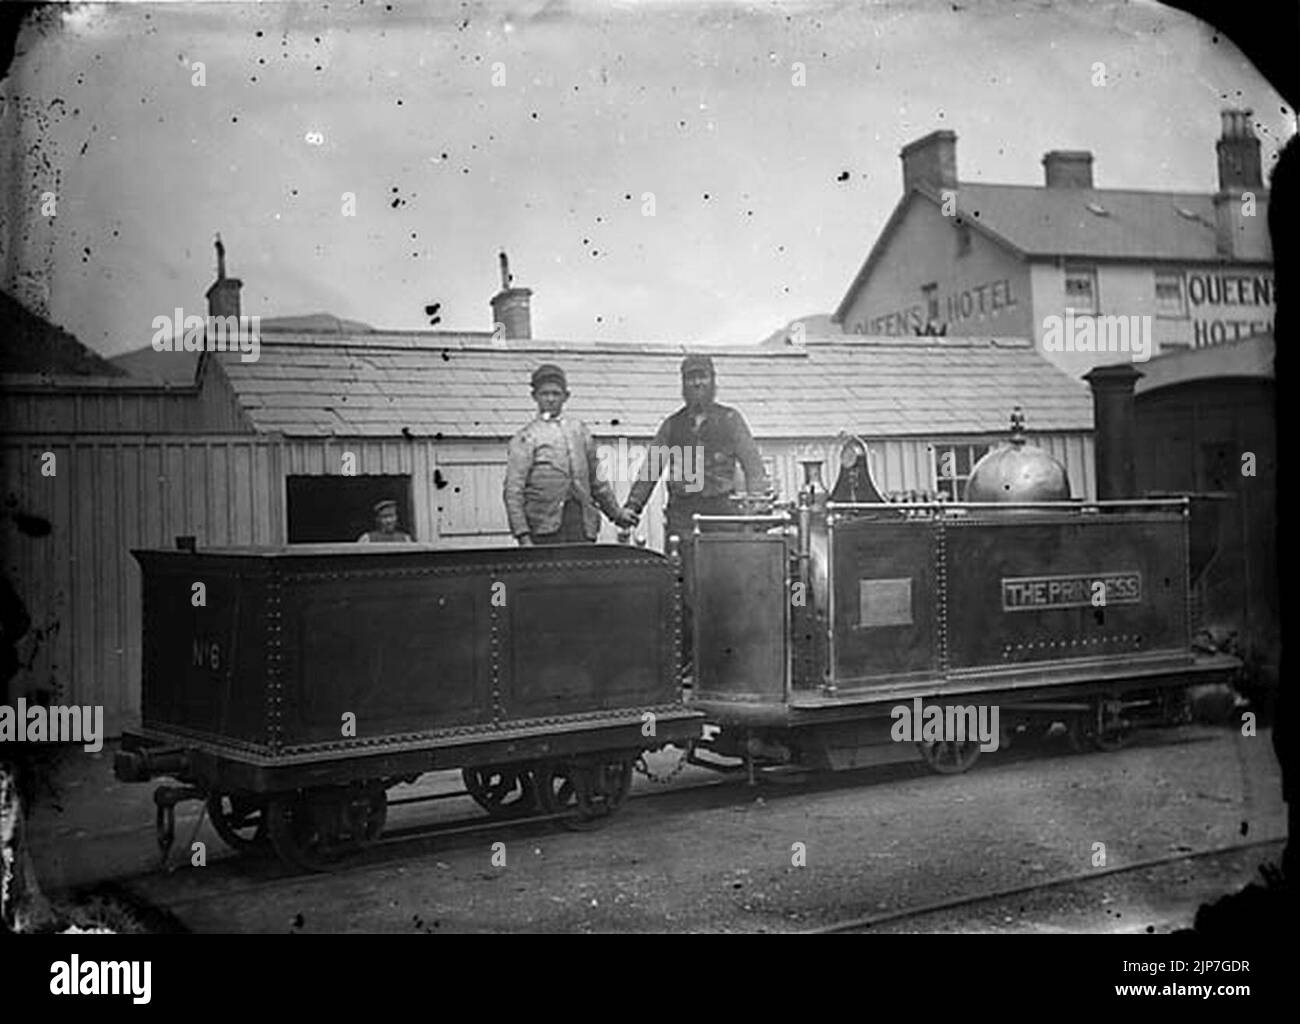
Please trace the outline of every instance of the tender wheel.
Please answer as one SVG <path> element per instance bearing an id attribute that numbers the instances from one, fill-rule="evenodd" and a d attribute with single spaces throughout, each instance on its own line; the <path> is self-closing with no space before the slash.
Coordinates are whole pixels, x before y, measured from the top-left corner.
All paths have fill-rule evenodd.
<path id="1" fill-rule="evenodd" d="M 209 797 L 207 803 L 208 814 L 217 833 L 231 848 L 241 853 L 263 851 L 269 847 L 263 801 L 250 796 L 233 794 L 214 794 Z"/>
<path id="2" fill-rule="evenodd" d="M 269 801 L 267 815 L 267 828 L 271 844 L 278 856 L 289 866 L 312 872 L 329 871 L 345 857 L 378 838 L 386 820 L 387 798 L 385 788 L 378 782 L 347 787 L 333 787 L 283 795 Z"/>
<path id="3" fill-rule="evenodd" d="M 579 763 L 570 762 L 545 764 L 536 773 L 537 791 L 542 809 L 549 814 L 574 812 L 561 819 L 562 826 L 575 830 L 591 830 L 599 827 L 624 801 L 630 788 L 633 768 L 633 759 L 614 757 Z"/>
<path id="4" fill-rule="evenodd" d="M 462 777 L 467 790 L 472 798 L 493 817 L 505 817 L 529 814 L 537 805 L 537 786 L 532 772 L 525 768 L 521 769 L 510 767 L 475 767 L 462 769 Z"/>
<path id="5" fill-rule="evenodd" d="M 973 740 L 958 742 L 953 741 L 923 742 L 917 744 L 922 757 L 931 769 L 942 774 L 956 774 L 968 770 L 978 758 L 980 753 L 979 741 Z"/>

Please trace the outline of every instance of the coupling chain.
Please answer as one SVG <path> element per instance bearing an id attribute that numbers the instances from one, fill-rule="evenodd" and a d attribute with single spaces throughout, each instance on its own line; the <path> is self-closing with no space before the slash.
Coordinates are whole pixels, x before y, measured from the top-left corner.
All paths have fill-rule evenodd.
<path id="1" fill-rule="evenodd" d="M 693 740 L 680 753 L 677 761 L 673 768 L 663 775 L 656 775 L 651 771 L 646 762 L 644 753 L 640 754 L 634 762 L 634 770 L 648 778 L 652 783 L 661 784 L 667 784 L 683 771 L 694 748 Z"/>

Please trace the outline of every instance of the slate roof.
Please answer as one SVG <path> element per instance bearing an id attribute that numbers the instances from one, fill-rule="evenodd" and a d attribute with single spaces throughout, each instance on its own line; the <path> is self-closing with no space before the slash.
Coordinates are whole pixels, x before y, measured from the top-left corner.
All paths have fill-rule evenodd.
<path id="1" fill-rule="evenodd" d="M 1026 259 L 1065 257 L 1094 260 L 1126 260 L 1222 263 L 1217 247 L 1213 196 L 1209 194 L 1130 190 L 1059 188 L 960 182 L 956 191 L 957 215 L 974 229 Z M 831 318 L 840 324 L 876 264 L 884 257 L 892 236 L 912 202 L 927 201 L 943 206 L 940 194 L 920 185 L 902 196 Z M 1232 261 L 1270 263 L 1272 258 L 1265 235 L 1243 234 L 1241 245 L 1250 246 Z M 1104 216 L 1089 208 L 1105 210 Z"/>
<path id="2" fill-rule="evenodd" d="M 1211 194 L 1105 189 L 1050 188 L 1035 186 L 960 183 L 957 190 L 957 211 L 1027 256 L 1060 256 L 1099 259 L 1124 259 L 1220 262 L 1216 246 L 1215 213 Z M 1260 234 L 1256 251 L 1242 252 L 1233 262 L 1272 261 L 1266 240 Z M 1092 205 L 1107 212 L 1103 216 L 1088 208 Z M 1249 243 L 1254 236 L 1247 235 L 1242 242 Z"/>
<path id="3" fill-rule="evenodd" d="M 242 410 L 256 430 L 296 436 L 396 436 L 405 428 L 417 436 L 504 438 L 536 415 L 527 384 L 533 368 L 544 362 L 558 362 L 566 371 L 572 396 L 566 408 L 600 435 L 651 436 L 664 416 L 681 406 L 679 364 L 686 351 L 709 352 L 718 370 L 718 401 L 740 408 L 756 435 L 771 438 L 833 437 L 846 428 L 872 437 L 1003 432 L 1012 406 L 1023 405 L 1032 431 L 1091 431 L 1093 405 L 1086 385 L 1063 374 L 1023 339 L 957 338 L 863 338 L 841 343 L 828 338 L 799 350 L 628 343 L 581 344 L 516 341 L 494 347 L 488 335 L 421 332 L 334 337 L 277 335 L 263 338 L 258 362 L 242 362 L 237 353 L 212 353 Z"/>
<path id="4" fill-rule="evenodd" d="M 149 344 L 108 359 L 113 366 L 139 380 L 157 385 L 174 386 L 191 385 L 195 382 L 200 353 L 183 351 L 158 352 Z M 265 317 L 260 320 L 259 329 L 261 333 L 282 333 L 342 336 L 374 332 L 374 328 L 362 322 L 342 319 L 332 314 L 323 312 L 296 316 Z"/>

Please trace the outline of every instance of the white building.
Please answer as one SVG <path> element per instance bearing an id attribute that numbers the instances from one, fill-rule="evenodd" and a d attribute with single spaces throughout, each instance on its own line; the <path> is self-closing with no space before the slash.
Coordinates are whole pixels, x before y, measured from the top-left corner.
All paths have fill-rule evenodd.
<path id="1" fill-rule="evenodd" d="M 1095 342 L 1119 328 L 1150 327 L 1151 349 L 1145 354 L 1223 343 L 1272 330 L 1275 298 L 1267 220 L 1268 196 L 1261 178 L 1260 147 L 1246 110 L 1222 113 L 1222 134 L 1217 143 L 1219 190 L 1212 194 L 1094 188 L 1091 152 L 1055 151 L 1044 155 L 1044 186 L 994 185 L 958 180 L 955 133 L 937 130 L 902 149 L 904 193 L 833 317 L 847 334 L 914 334 L 930 325 L 949 334 L 1032 337 L 1047 357 L 1073 376 L 1117 359 L 1116 351 L 1056 351 L 1045 326 L 1072 309 L 1073 339 L 1087 330 Z"/>

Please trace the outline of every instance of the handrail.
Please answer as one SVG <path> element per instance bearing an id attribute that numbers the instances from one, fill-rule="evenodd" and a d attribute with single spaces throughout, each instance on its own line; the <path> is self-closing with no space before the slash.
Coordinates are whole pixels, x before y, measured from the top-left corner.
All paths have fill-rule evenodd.
<path id="1" fill-rule="evenodd" d="M 1024 509 L 1028 508 L 1081 510 L 1096 508 L 1183 507 L 1190 506 L 1190 499 L 1185 496 L 1176 498 L 1146 499 L 1120 499 L 1088 501 L 990 502 L 883 502 L 879 503 L 827 502 L 827 511 L 854 510 L 931 509 L 954 510 L 977 509 Z"/>

